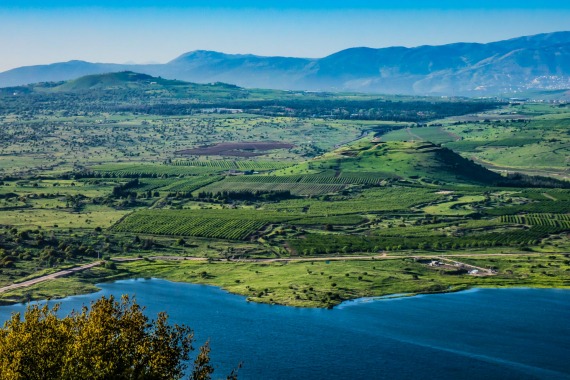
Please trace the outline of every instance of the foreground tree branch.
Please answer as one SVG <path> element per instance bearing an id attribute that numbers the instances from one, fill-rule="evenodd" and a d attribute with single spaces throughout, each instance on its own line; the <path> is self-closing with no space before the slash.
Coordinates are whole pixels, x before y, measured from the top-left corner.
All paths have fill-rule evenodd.
<path id="1" fill-rule="evenodd" d="M 167 313 L 159 313 L 156 320 L 151 320 L 143 313 L 144 309 L 128 296 L 123 296 L 119 302 L 112 296 L 101 298 L 79 311 L 64 317 L 58 317 L 59 305 L 53 307 L 34 305 L 28 306 L 23 318 L 16 312 L 0 331 L 0 380 L 71 379 L 181 379 L 187 372 L 193 340 L 193 331 L 185 325 L 169 325 Z M 209 379 L 214 370 L 209 358 L 210 349 L 207 342 L 200 350 L 189 376 L 190 379 Z"/>

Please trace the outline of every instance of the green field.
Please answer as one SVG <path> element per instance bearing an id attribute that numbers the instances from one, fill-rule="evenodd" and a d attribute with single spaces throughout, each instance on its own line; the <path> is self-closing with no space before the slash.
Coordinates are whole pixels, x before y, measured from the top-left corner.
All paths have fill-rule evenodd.
<path id="1" fill-rule="evenodd" d="M 70 277 L 0 294 L 1 302 L 15 302 L 94 291 L 94 283 L 122 278 L 155 277 L 217 285 L 255 301 L 301 306 L 332 306 L 350 298 L 390 294 L 452 291 L 474 286 L 569 286 L 570 228 L 569 137 L 570 109 L 549 103 L 510 103 L 501 101 L 247 90 L 224 84 L 198 85 L 159 80 L 161 91 L 149 92 L 148 84 L 109 74 L 66 83 L 25 87 L 20 98 L 0 90 L 0 287 L 102 259 L 105 264 Z M 280 142 L 267 151 L 245 143 L 232 150 L 216 150 L 220 143 Z M 429 262 L 441 256 L 446 263 L 434 268 Z M 481 266 L 483 276 L 468 273 Z M 33 98 L 41 107 L 28 107 Z M 192 155 L 180 153 L 191 148 Z"/>
<path id="2" fill-rule="evenodd" d="M 513 105 L 504 109 L 466 118 L 452 118 L 439 121 L 430 126 L 410 128 L 390 132 L 382 136 L 382 141 L 428 141 L 448 147 L 493 169 L 507 171 L 520 171 L 533 174 L 554 175 L 563 178 L 569 178 L 570 162 L 570 140 L 567 133 L 567 129 L 570 122 L 570 112 L 567 107 L 559 107 L 555 105 L 537 104 L 528 104 L 524 105 Z"/>
<path id="3" fill-rule="evenodd" d="M 113 227 L 113 231 L 163 235 L 194 236 L 235 240 L 243 240 L 269 223 L 274 223 L 299 218 L 299 215 L 285 215 L 276 213 L 260 212 L 251 212 L 239 210 L 147 210 L 134 212 Z"/>

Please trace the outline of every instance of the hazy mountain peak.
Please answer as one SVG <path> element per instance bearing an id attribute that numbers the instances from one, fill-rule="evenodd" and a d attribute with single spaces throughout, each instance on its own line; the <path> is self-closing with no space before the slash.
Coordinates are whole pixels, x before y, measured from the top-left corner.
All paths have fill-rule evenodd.
<path id="1" fill-rule="evenodd" d="M 553 90 L 570 88 L 570 31 L 525 36 L 491 43 L 456 43 L 438 46 L 427 45 L 409 48 L 399 46 L 383 48 L 356 47 L 343 50 L 319 59 L 280 57 L 267 57 L 250 54 L 227 54 L 215 51 L 199 50 L 188 52 L 165 64 L 141 65 L 121 65 L 75 61 L 46 65 L 23 67 L 0 73 L 0 86 L 6 87 L 36 82 L 68 80 L 86 75 L 129 70 L 160 77 L 201 83 L 224 82 L 244 87 L 258 87 L 293 90 L 341 90 L 385 93 L 455 95 L 490 95 L 508 92 L 523 92 L 529 90 Z"/>
<path id="2" fill-rule="evenodd" d="M 207 50 L 195 50 L 183 54 L 179 56 L 173 60 L 168 63 L 182 62 L 187 60 L 202 59 L 222 59 L 227 58 L 233 56 L 231 55 L 220 52 Z"/>

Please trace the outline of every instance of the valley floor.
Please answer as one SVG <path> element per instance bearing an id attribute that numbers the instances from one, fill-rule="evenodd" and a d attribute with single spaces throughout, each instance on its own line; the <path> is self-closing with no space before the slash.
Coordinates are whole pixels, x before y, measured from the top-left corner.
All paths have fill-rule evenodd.
<path id="1" fill-rule="evenodd" d="M 318 94 L 252 91 L 220 85 L 191 87 L 180 82 L 175 92 L 164 91 L 152 108 L 135 108 L 131 105 L 150 95 L 146 84 L 135 88 L 62 93 L 43 88 L 31 97 L 0 96 L 0 161 L 0 303 L 11 303 L 56 298 L 97 291 L 96 283 L 126 278 L 152 277 L 218 286 L 252 301 L 306 307 L 332 307 L 347 299 L 395 294 L 447 292 L 473 287 L 570 287 L 570 186 L 567 182 L 570 114 L 566 105 L 512 104 L 495 101 Z M 234 107 L 210 108 L 212 102 L 238 103 L 249 111 L 227 113 Z M 506 175 L 495 172 L 512 168 L 522 173 Z M 42 107 L 29 107 L 30 101 L 41 101 Z"/>

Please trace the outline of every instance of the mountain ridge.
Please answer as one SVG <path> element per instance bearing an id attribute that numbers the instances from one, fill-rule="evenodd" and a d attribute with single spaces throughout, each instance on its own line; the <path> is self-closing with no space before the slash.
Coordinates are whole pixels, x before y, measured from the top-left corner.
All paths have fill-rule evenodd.
<path id="1" fill-rule="evenodd" d="M 399 46 L 381 48 L 355 47 L 342 50 L 321 58 L 306 58 L 275 56 L 263 56 L 252 54 L 229 54 L 205 50 L 196 50 L 185 53 L 164 64 L 130 64 L 94 63 L 77 60 L 46 65 L 25 66 L 0 73 L 0 87 L 23 85 L 36 82 L 59 81 L 77 78 L 85 75 L 124 71 L 133 71 L 154 76 L 200 83 L 225 82 L 248 88 L 268 88 L 288 90 L 331 91 L 350 91 L 423 95 L 453 95 L 482 96 L 538 90 L 555 90 L 570 88 L 570 31 L 525 36 L 488 43 L 459 42 L 443 45 L 424 45 L 412 48 Z"/>

